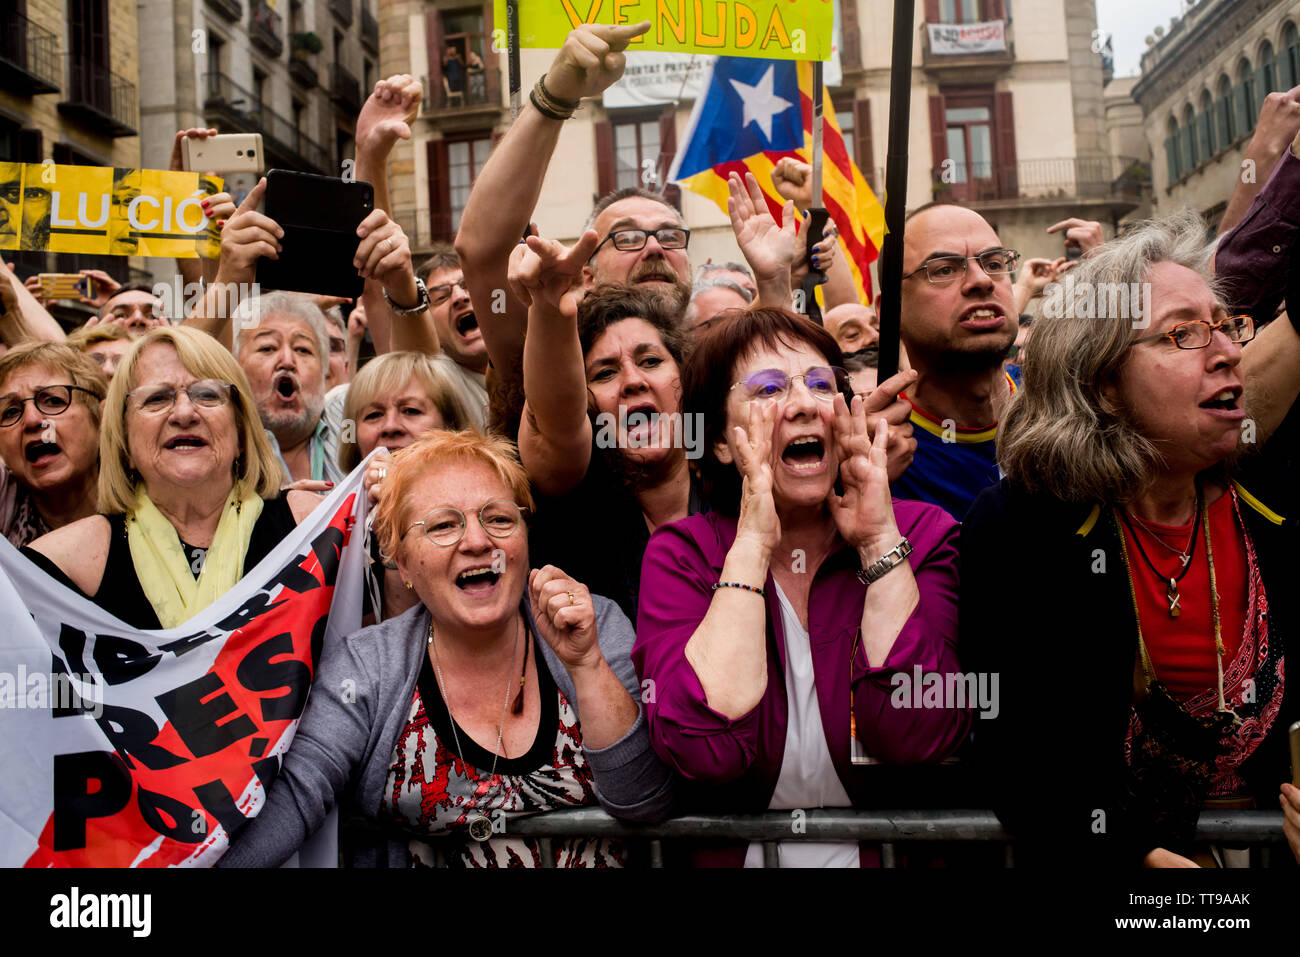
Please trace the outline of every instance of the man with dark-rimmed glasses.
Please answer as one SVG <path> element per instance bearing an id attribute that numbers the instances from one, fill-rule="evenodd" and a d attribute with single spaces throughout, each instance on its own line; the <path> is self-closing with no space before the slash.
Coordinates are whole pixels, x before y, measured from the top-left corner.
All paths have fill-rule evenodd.
<path id="1" fill-rule="evenodd" d="M 989 223 L 976 212 L 956 205 L 939 205 L 920 209 L 908 220 L 904 246 L 901 334 L 907 357 L 917 376 L 905 395 L 914 407 L 911 416 L 917 448 L 912 464 L 893 486 L 894 495 L 939 504 L 960 520 L 979 492 L 1000 480 L 996 460 L 996 426 L 1015 388 L 1002 364 L 1019 331 L 1012 280 L 1020 254 L 1005 248 Z"/>

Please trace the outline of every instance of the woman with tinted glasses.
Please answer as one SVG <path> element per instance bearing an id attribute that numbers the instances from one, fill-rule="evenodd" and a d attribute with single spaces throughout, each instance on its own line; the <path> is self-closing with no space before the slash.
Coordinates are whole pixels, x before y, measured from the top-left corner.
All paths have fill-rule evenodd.
<path id="1" fill-rule="evenodd" d="M 99 442 L 98 512 L 36 539 L 24 552 L 47 571 L 127 623 L 142 629 L 175 628 L 222 595 L 264 556 L 320 501 L 311 492 L 280 492 L 283 477 L 260 422 L 245 375 L 230 353 L 207 335 L 185 327 L 161 327 L 142 335 L 122 361 L 109 387 Z"/>
<path id="2" fill-rule="evenodd" d="M 42 535 L 94 514 L 98 467 L 98 444 L 102 401 L 109 385 L 103 373 L 93 361 L 66 344 L 27 342 L 0 356 L 0 519 L 0 531 L 16 546 L 22 547 Z"/>
<path id="3" fill-rule="evenodd" d="M 968 666 L 1000 674 L 1001 708 L 995 719 L 976 722 L 975 742 L 999 816 L 1019 840 L 1018 863 L 1189 866 L 1212 858 L 1193 838 L 1202 809 L 1275 808 L 1288 770 L 1286 727 L 1300 715 L 1292 674 L 1300 653 L 1295 590 L 1300 544 L 1295 517 L 1295 413 L 1279 425 L 1275 410 L 1291 408 L 1296 395 L 1297 333 L 1284 318 L 1274 322 L 1254 345 L 1254 321 L 1227 310 L 1209 273 L 1202 220 L 1191 214 L 1145 225 L 1094 252 L 1073 272 L 1075 288 L 1097 292 L 1149 290 L 1137 317 L 1046 315 L 1036 320 L 1023 383 L 998 432 L 998 458 L 1007 478 L 980 495 L 962 531 L 962 644 Z M 1015 619 L 1007 615 L 1007 586 L 1015 582 Z"/>
<path id="4" fill-rule="evenodd" d="M 530 572 L 525 517 L 531 503 L 527 478 L 507 440 L 466 432 L 432 432 L 395 455 L 381 490 L 374 528 L 418 603 L 408 611 L 325 649 L 310 700 L 283 766 L 259 815 L 236 836 L 222 866 L 274 866 L 289 858 L 341 799 L 369 828 L 347 851 L 352 866 L 420 867 L 442 860 L 461 867 L 623 866 L 625 850 L 617 839 L 556 839 L 547 861 L 537 840 L 510 836 L 510 818 L 562 808 L 600 805 L 617 816 L 648 821 L 665 815 L 672 797 L 671 776 L 651 750 L 639 704 L 641 690 L 631 663 L 632 625 L 614 605 L 551 565 Z"/>
<path id="5" fill-rule="evenodd" d="M 647 708 L 654 748 L 690 782 L 691 805 L 739 813 L 778 809 L 855 806 L 871 800 L 871 790 L 851 765 L 854 748 L 879 762 L 939 761 L 957 749 L 970 720 L 964 699 L 915 708 L 911 685 L 921 673 L 956 673 L 956 523 L 937 505 L 891 500 L 885 454 L 886 429 L 868 421 L 861 398 L 853 396 L 835 339 L 819 325 L 780 310 L 760 309 L 721 318 L 697 344 L 685 370 L 683 410 L 704 416 L 705 430 L 700 470 L 712 510 L 662 527 L 651 539 L 643 561 L 635 665 L 657 691 Z M 857 845 L 783 843 L 782 866 L 860 866 L 876 859 Z M 760 866 L 761 847 L 741 844 L 700 858 L 711 863 Z"/>

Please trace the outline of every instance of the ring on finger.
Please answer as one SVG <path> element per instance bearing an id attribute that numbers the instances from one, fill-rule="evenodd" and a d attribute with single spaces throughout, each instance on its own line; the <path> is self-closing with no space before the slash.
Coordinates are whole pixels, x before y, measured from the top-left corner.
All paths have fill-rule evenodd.
<path id="1" fill-rule="evenodd" d="M 386 252 L 391 252 L 394 247 L 392 242 L 390 238 L 385 238 L 383 242 L 384 242 L 386 248 Z"/>
<path id="2" fill-rule="evenodd" d="M 378 481 L 384 481 L 386 477 L 387 471 L 386 466 L 380 466 L 378 469 Z"/>
<path id="3" fill-rule="evenodd" d="M 569 601 L 570 606 L 577 604 L 576 599 L 573 591 L 569 590 L 567 594 Z"/>

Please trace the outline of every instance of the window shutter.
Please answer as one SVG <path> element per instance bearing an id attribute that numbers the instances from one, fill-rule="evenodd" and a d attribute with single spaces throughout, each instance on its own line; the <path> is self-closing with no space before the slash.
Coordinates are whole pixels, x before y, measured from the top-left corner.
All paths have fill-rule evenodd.
<path id="1" fill-rule="evenodd" d="M 429 105 L 436 108 L 444 104 L 443 82 L 441 65 L 444 32 L 439 11 L 429 9 L 426 13 L 426 36 L 428 67 L 428 81 L 429 87 L 427 92 Z"/>
<path id="2" fill-rule="evenodd" d="M 501 92 L 502 80 L 500 69 L 503 58 L 493 49 L 492 37 L 495 26 L 493 3 L 484 3 L 483 8 L 483 21 L 487 33 L 484 56 L 487 102 L 491 105 L 501 104 Z M 522 90 L 521 105 L 527 94 L 527 90 Z M 506 24 L 502 23 L 500 28 L 505 29 Z"/>
<path id="3" fill-rule="evenodd" d="M 947 157 L 944 96 L 940 94 L 929 96 L 930 129 L 932 161 L 932 182 L 941 183 L 942 164 Z"/>
<path id="4" fill-rule="evenodd" d="M 859 170 L 874 192 L 880 192 L 875 181 L 875 174 L 871 118 L 870 99 L 862 98 L 854 101 L 853 106 L 856 162 Z"/>
<path id="5" fill-rule="evenodd" d="M 453 239 L 451 227 L 451 210 L 446 142 L 441 140 L 429 140 L 426 145 L 426 153 L 428 176 L 428 192 L 430 199 L 430 228 L 432 238 L 436 241 L 448 241 Z"/>
<path id="6" fill-rule="evenodd" d="M 985 0 L 984 7 L 984 20 L 989 21 L 1005 20 L 1006 15 L 1003 0 Z"/>
<path id="7" fill-rule="evenodd" d="M 1227 149 L 1234 140 L 1230 122 L 1229 103 L 1227 99 L 1219 99 L 1213 104 L 1217 129 L 1217 146 L 1219 150 Z"/>
<path id="8" fill-rule="evenodd" d="M 1293 48 L 1288 48 L 1279 54 L 1276 63 L 1276 73 L 1279 89 L 1285 91 L 1290 90 L 1297 83 L 1293 66 Z"/>
<path id="9" fill-rule="evenodd" d="M 1254 117 L 1251 108 L 1248 84 L 1244 82 L 1233 87 L 1234 138 L 1239 137 L 1253 129 Z"/>
<path id="10" fill-rule="evenodd" d="M 936 24 L 940 22 L 939 0 L 925 0 L 925 22 L 929 24 Z"/>
<path id="11" fill-rule="evenodd" d="M 1015 137 L 1013 101 L 1011 92 L 997 92 L 995 96 L 995 109 L 994 114 L 996 131 L 997 167 L 1001 173 L 995 177 L 1002 198 L 1012 198 L 1018 195 L 1018 172 Z"/>
<path id="12" fill-rule="evenodd" d="M 1195 157 L 1194 132 L 1191 125 L 1185 125 L 1179 128 L 1180 162 L 1180 169 L 1183 173 L 1187 173 L 1194 169 L 1196 165 Z"/>
<path id="13" fill-rule="evenodd" d="M 1172 186 L 1181 176 L 1179 157 L 1178 131 L 1166 138 L 1165 144 L 1168 178 L 1167 186 Z"/>
<path id="14" fill-rule="evenodd" d="M 857 0 L 841 0 L 840 9 L 842 23 L 841 34 L 842 45 L 841 52 L 841 62 L 843 67 L 852 69 L 861 67 L 860 31 L 857 4 Z"/>
<path id="15" fill-rule="evenodd" d="M 660 155 L 657 166 L 657 172 L 663 185 L 661 191 L 666 199 L 680 211 L 681 205 L 681 190 L 677 184 L 668 182 L 667 178 L 677 152 L 676 108 L 669 104 L 659 118 Z"/>
<path id="16" fill-rule="evenodd" d="M 1200 147 L 1201 161 L 1207 161 L 1215 155 L 1216 149 L 1211 118 L 1209 112 L 1204 112 L 1197 115 L 1197 134 Z"/>
<path id="17" fill-rule="evenodd" d="M 1261 64 L 1254 74 L 1254 98 L 1256 102 L 1256 111 L 1262 108 L 1263 102 L 1268 93 L 1271 92 L 1268 76 L 1269 72 L 1265 64 Z"/>
<path id="18" fill-rule="evenodd" d="M 616 187 L 614 140 L 611 121 L 600 121 L 593 124 L 595 139 L 598 197 L 613 191 Z"/>

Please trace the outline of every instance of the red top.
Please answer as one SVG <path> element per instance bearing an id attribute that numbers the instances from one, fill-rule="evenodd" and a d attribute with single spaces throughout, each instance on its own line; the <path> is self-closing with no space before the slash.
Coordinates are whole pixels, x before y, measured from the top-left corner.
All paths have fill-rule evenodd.
<path id="1" fill-rule="evenodd" d="M 1158 543 L 1157 536 L 1180 553 L 1188 543 L 1192 523 L 1177 527 L 1163 526 L 1144 519 L 1147 529 L 1130 515 L 1130 520 L 1148 558 L 1163 578 L 1157 578 L 1139 553 L 1127 524 L 1122 522 L 1142 632 L 1157 678 L 1181 701 L 1217 685 L 1217 671 L 1206 543 L 1201 529 L 1188 571 L 1178 583 L 1180 617 L 1170 618 L 1167 579 L 1176 578 L 1184 570 L 1179 555 Z M 1225 494 L 1207 508 L 1218 595 L 1225 670 L 1237 654 L 1243 638 L 1248 609 L 1248 566 L 1243 534 L 1236 524 L 1231 494 Z"/>

